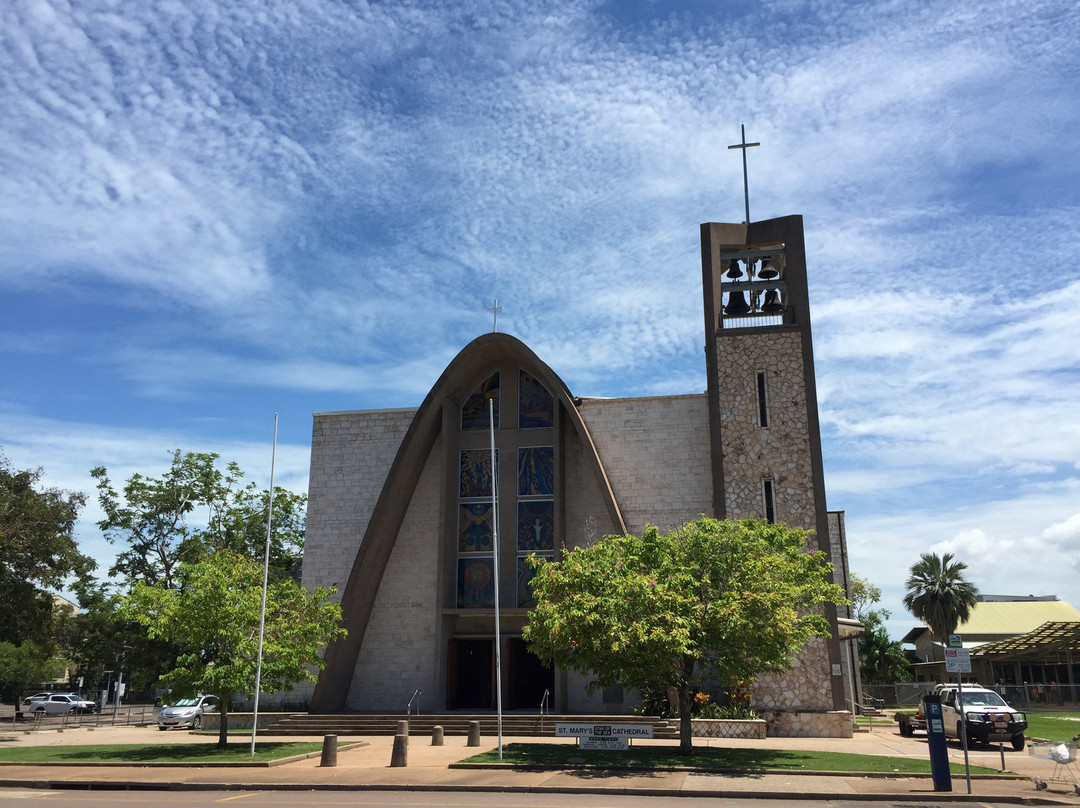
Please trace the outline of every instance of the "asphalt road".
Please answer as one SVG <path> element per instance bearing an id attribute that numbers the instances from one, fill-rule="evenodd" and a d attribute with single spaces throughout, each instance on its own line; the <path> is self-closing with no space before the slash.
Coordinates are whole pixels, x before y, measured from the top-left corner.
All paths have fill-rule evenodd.
<path id="1" fill-rule="evenodd" d="M 124 808 L 128 806 L 166 806 L 170 808 L 203 808 L 207 806 L 231 806 L 247 808 L 296 808 L 300 806 L 366 808 L 532 808 L 718 808 L 750 808 L 791 808 L 794 804 L 791 799 L 776 800 L 730 797 L 705 798 L 689 797 L 592 795 L 586 794 L 505 794 L 485 792 L 419 793 L 410 791 L 350 792 L 136 792 L 95 792 L 0 789 L 0 805 L 11 806 L 43 803 L 53 808 Z M 815 801 L 815 805 L 830 808 L 882 808 L 881 800 L 861 800 Z M 936 802 L 931 798 L 908 804 L 922 808 L 952 808 L 956 803 Z M 1003 808 L 1007 803 L 978 802 L 970 804 L 995 808 Z"/>

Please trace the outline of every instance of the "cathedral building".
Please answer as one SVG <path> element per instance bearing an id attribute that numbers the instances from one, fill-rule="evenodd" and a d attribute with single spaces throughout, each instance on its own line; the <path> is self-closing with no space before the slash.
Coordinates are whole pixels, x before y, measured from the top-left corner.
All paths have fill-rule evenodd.
<path id="1" fill-rule="evenodd" d="M 500 332 L 483 335 L 463 348 L 418 407 L 315 414 L 303 574 L 305 585 L 338 585 L 348 636 L 327 647 L 326 666 L 311 697 L 311 711 L 398 710 L 420 689 L 428 711 L 495 709 L 495 593 L 498 588 L 504 708 L 535 710 L 549 690 L 554 713 L 629 713 L 635 696 L 615 688 L 589 695 L 579 674 L 542 665 L 520 638 L 531 605 L 529 553 L 556 558 L 563 543 L 569 548 L 614 533 L 640 533 L 648 523 L 667 529 L 704 515 L 774 521 L 814 531 L 811 541 L 833 555 L 840 584 L 844 552 L 842 514 L 826 510 L 801 216 L 749 223 L 700 225 L 708 389 L 705 394 L 609 399 L 579 397 L 522 341 Z M 773 734 L 849 734 L 837 615 L 829 609 L 834 636 L 806 644 L 789 672 L 759 677 L 753 695 Z M 498 564 L 495 559 L 493 486 L 498 500 Z"/>

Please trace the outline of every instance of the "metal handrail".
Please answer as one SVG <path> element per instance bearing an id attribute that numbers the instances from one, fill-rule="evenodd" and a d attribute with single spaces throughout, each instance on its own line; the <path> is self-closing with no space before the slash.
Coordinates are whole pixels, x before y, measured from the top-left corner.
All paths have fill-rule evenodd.
<path id="1" fill-rule="evenodd" d="M 550 693 L 549 689 L 545 688 L 540 704 L 538 719 L 539 731 L 543 733 L 544 729 L 545 705 L 548 705 L 548 710 L 550 710 L 549 701 Z"/>
<path id="2" fill-rule="evenodd" d="M 422 690 L 416 689 L 413 694 L 408 703 L 407 708 L 407 720 L 411 720 L 411 708 L 414 701 L 417 701 L 419 696 L 422 696 Z M 418 710 L 417 714 L 419 715 L 419 702 L 417 705 Z"/>

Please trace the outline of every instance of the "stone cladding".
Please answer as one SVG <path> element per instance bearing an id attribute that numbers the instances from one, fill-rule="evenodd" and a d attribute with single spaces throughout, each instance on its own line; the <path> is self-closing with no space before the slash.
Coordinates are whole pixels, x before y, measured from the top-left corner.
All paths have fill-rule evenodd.
<path id="1" fill-rule="evenodd" d="M 755 680 L 753 705 L 758 711 L 770 710 L 825 711 L 833 708 L 830 672 L 830 664 L 827 640 L 816 638 L 805 644 L 793 662 L 790 670 L 777 674 L 762 674 Z"/>
<path id="2" fill-rule="evenodd" d="M 383 483 L 414 414 L 415 409 L 396 409 L 325 413 L 316 413 L 314 417 L 303 572 L 303 584 L 308 587 L 336 585 L 340 593 L 346 583 L 367 524 L 381 491 Z"/>
<path id="3" fill-rule="evenodd" d="M 758 719 L 692 719 L 692 736 L 697 737 L 726 739 L 765 739 L 767 735 L 766 730 L 766 721 Z"/>
<path id="4" fill-rule="evenodd" d="M 375 710 L 403 710 L 415 690 L 419 689 L 431 699 L 438 690 L 437 630 L 440 517 L 440 490 L 443 471 L 441 439 L 436 441 L 414 493 L 381 581 L 350 691 L 348 706 L 352 709 Z"/>
<path id="5" fill-rule="evenodd" d="M 719 335 L 717 339 L 720 421 L 726 508 L 729 519 L 765 518 L 763 479 L 773 480 L 775 521 L 812 531 L 816 529 L 816 511 L 805 366 L 800 332 L 793 330 Z M 833 708 L 831 666 L 827 641 L 817 638 L 803 647 L 787 672 L 758 676 L 754 686 L 754 708 L 774 716 L 769 725 L 770 735 L 789 734 L 822 735 L 833 731 L 822 717 Z M 760 418 L 758 377 L 765 373 L 768 425 L 763 427 Z M 819 537 L 812 535 L 807 546 L 817 550 Z M 821 539 L 827 546 L 828 536 Z"/>
<path id="6" fill-rule="evenodd" d="M 720 394 L 720 416 L 727 516 L 734 519 L 764 517 L 762 480 L 769 477 L 773 482 L 777 522 L 813 531 L 816 525 L 810 434 L 807 412 L 806 385 L 799 332 L 789 331 L 740 335 L 723 335 L 717 339 Z M 759 420 L 757 373 L 766 373 L 769 425 L 763 429 Z"/>
<path id="7" fill-rule="evenodd" d="M 565 512 L 563 533 L 559 538 L 568 548 L 589 544 L 607 535 L 620 532 L 618 527 L 612 520 L 607 509 L 600 484 L 589 460 L 590 455 L 575 431 L 567 429 L 563 454 L 563 490 L 567 493 L 561 500 Z"/>
<path id="8" fill-rule="evenodd" d="M 712 490 L 707 397 L 703 394 L 625 399 L 583 399 L 579 411 L 589 430 L 630 533 L 639 534 L 651 523 L 665 531 L 712 511 Z"/>
<path id="9" fill-rule="evenodd" d="M 767 735 L 771 737 L 807 737 L 852 738 L 854 733 L 851 713 L 847 711 L 803 712 L 794 711 L 788 712 L 762 713 L 767 727 Z"/>

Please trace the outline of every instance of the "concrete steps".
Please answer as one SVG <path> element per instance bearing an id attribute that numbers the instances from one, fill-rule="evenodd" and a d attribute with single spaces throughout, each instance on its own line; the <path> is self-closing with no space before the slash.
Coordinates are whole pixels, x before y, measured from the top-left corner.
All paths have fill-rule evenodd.
<path id="1" fill-rule="evenodd" d="M 259 732 L 263 736 L 314 736 L 331 734 L 340 736 L 361 735 L 393 735 L 397 733 L 399 722 L 406 719 L 402 714 L 341 713 L 337 714 L 297 714 L 289 715 Z M 596 715 L 546 715 L 542 722 L 536 714 L 504 714 L 502 728 L 503 736 L 553 736 L 556 722 L 593 723 L 652 723 L 655 738 L 678 739 L 678 722 L 651 717 Z M 470 721 L 480 721 L 480 735 L 489 737 L 498 734 L 498 718 L 492 713 L 472 714 L 448 713 L 413 715 L 409 722 L 409 734 L 413 736 L 430 736 L 434 726 L 443 726 L 444 735 L 467 736 Z"/>

